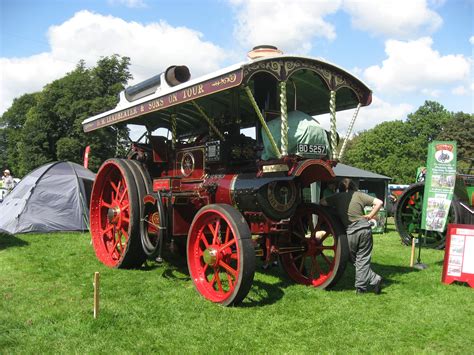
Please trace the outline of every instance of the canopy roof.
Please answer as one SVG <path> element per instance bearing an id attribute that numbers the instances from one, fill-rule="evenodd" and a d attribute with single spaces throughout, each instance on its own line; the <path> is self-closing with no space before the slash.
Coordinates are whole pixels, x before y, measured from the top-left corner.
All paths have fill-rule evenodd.
<path id="1" fill-rule="evenodd" d="M 354 167 L 340 163 L 338 163 L 334 169 L 336 176 L 341 177 L 356 178 L 368 180 L 391 180 L 392 178 Z"/>
<path id="2" fill-rule="evenodd" d="M 135 101 L 129 102 L 122 91 L 121 99 L 116 108 L 89 118 L 82 123 L 85 132 L 122 122 L 144 125 L 151 130 L 162 127 L 171 128 L 171 113 L 177 113 L 177 135 L 188 133 L 206 125 L 201 115 L 191 101 L 195 101 L 214 121 L 216 126 L 221 127 L 236 121 L 243 128 L 255 126 L 256 117 L 255 112 L 244 90 L 245 85 L 252 88 L 255 74 L 263 72 L 279 81 L 287 81 L 287 99 L 289 109 L 296 109 L 313 116 L 329 112 L 330 91 L 336 91 L 336 111 L 354 108 L 360 103 L 362 107 L 371 103 L 371 91 L 364 83 L 346 71 L 334 65 L 319 59 L 295 56 L 282 55 L 280 56 L 268 57 L 237 64 L 202 77 L 171 87 L 166 86 L 160 87 L 152 94 Z M 239 106 L 240 117 L 231 117 L 231 109 L 237 102 Z"/>

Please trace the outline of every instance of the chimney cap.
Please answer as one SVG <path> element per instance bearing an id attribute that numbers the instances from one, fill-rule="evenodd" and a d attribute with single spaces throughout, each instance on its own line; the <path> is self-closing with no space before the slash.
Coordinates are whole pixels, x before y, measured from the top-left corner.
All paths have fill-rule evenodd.
<path id="1" fill-rule="evenodd" d="M 265 57 L 269 57 L 281 55 L 284 53 L 275 46 L 271 45 L 259 45 L 254 47 L 253 48 L 252 50 L 248 52 L 247 56 L 251 59 L 255 59 Z"/>

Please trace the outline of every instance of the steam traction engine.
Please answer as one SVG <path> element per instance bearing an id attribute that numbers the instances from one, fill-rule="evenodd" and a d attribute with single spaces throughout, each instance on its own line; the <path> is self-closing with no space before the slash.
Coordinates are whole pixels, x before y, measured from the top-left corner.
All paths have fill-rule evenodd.
<path id="1" fill-rule="evenodd" d="M 97 258 L 107 266 L 115 268 L 139 268 L 147 258 L 161 258 L 161 250 L 165 241 L 172 241 L 185 247 L 190 275 L 198 292 L 207 299 L 225 305 L 237 304 L 245 298 L 251 287 L 255 271 L 255 257 L 260 256 L 266 264 L 279 257 L 281 266 L 291 279 L 298 283 L 324 289 L 333 286 L 343 273 L 347 259 L 347 247 L 343 228 L 326 208 L 304 201 L 303 190 L 312 184 L 335 179 L 333 169 L 337 160 L 336 111 L 355 108 L 355 117 L 360 107 L 371 104 L 371 92 L 362 82 L 338 67 L 316 59 L 283 55 L 276 47 L 255 47 L 249 54 L 250 60 L 191 81 L 189 70 L 183 66 L 173 66 L 160 75 L 122 91 L 117 108 L 84 120 L 83 127 L 86 132 L 123 122 L 141 125 L 146 129 L 145 140 L 133 143 L 128 159 L 108 159 L 99 169 L 92 193 L 90 213 L 92 239 Z M 332 130 L 326 133 L 312 116 L 328 113 Z M 244 136 L 240 130 L 254 127 L 254 137 Z"/>

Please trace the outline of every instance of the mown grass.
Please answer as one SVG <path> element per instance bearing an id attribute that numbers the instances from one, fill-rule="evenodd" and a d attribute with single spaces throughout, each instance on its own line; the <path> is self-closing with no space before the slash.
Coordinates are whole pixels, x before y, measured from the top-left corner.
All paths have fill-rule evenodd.
<path id="1" fill-rule="evenodd" d="M 265 272 L 258 270 L 251 292 L 240 307 L 226 308 L 210 303 L 199 296 L 188 276 L 184 260 L 171 256 L 163 266 L 150 263 L 141 270 L 110 270 L 96 260 L 88 234 L 78 233 L 44 234 L 30 234 L 15 236 L 0 235 L 0 353 L 283 353 L 471 353 L 474 348 L 474 291 L 465 285 L 445 285 L 440 283 L 444 251 L 422 250 L 422 261 L 429 265 L 427 270 L 419 271 L 408 268 L 410 248 L 401 245 L 397 233 L 392 229 L 384 235 L 376 235 L 372 267 L 386 279 L 382 295 L 367 294 L 359 297 L 353 291 L 354 270 L 350 266 L 333 292 L 321 291 L 288 282 L 278 267 Z M 101 311 L 98 319 L 93 320 L 93 274 L 96 270 L 101 273 Z"/>

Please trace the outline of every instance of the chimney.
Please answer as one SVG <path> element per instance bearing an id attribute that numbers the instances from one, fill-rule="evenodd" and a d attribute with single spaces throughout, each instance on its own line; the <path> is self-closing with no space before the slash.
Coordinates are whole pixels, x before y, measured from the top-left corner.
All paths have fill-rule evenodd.
<path id="1" fill-rule="evenodd" d="M 276 47 L 271 45 L 261 45 L 254 47 L 252 50 L 247 53 L 248 58 L 252 60 L 259 58 L 268 57 L 278 56 L 283 54 L 283 52 Z"/>

